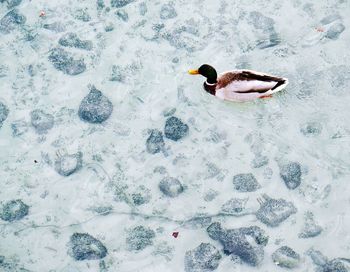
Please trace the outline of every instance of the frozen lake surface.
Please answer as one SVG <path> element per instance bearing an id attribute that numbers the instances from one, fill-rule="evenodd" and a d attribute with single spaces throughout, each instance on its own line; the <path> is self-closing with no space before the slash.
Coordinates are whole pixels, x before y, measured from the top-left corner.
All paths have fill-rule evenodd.
<path id="1" fill-rule="evenodd" d="M 350 0 L 308 0 L 268 1 L 264 0 L 226 1 L 202 0 L 186 1 L 102 0 L 83 1 L 0 0 L 0 271 L 126 272 L 137 271 L 283 271 L 290 269 L 296 271 L 341 272 L 350 271 L 350 124 L 349 120 L 350 108 Z M 186 70 L 198 68 L 203 63 L 210 63 L 220 72 L 238 68 L 251 69 L 289 78 L 290 85 L 272 98 L 241 104 L 222 101 L 202 91 L 203 77 L 190 77 Z"/>

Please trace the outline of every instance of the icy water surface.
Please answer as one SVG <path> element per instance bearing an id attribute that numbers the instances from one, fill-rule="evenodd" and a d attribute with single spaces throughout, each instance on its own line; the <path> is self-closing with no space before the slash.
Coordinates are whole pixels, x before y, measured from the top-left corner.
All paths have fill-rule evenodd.
<path id="1" fill-rule="evenodd" d="M 246 0 L 242 1 L 186 1 L 98 0 L 87 1 L 1 0 L 0 5 L 0 232 L 0 271 L 123 271 L 285 271 L 350 271 L 350 188 L 348 184 L 350 171 L 350 85 L 349 24 L 350 4 L 349 0 L 289 1 Z M 241 104 L 221 101 L 201 90 L 204 78 L 187 75 L 186 70 L 197 68 L 204 63 L 212 64 L 220 72 L 238 68 L 252 69 L 289 78 L 290 83 L 286 90 L 270 99 Z"/>

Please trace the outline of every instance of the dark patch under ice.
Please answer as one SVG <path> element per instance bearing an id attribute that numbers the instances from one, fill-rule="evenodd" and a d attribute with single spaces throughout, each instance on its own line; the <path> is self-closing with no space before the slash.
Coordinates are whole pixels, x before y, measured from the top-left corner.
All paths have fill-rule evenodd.
<path id="1" fill-rule="evenodd" d="M 164 148 L 165 145 L 162 132 L 156 129 L 152 129 L 150 134 L 146 141 L 146 148 L 147 152 L 151 154 L 155 154 L 161 152 Z"/>
<path id="2" fill-rule="evenodd" d="M 54 125 L 54 119 L 53 115 L 44 112 L 43 110 L 37 109 L 38 110 L 33 110 L 30 115 L 31 117 L 31 124 L 34 128 L 37 133 L 39 134 L 43 134 L 48 132 Z"/>
<path id="3" fill-rule="evenodd" d="M 301 182 L 301 175 L 302 175 L 300 163 L 296 162 L 290 162 L 280 165 L 280 175 L 287 187 L 289 189 L 293 190 L 300 186 Z"/>
<path id="4" fill-rule="evenodd" d="M 86 69 L 86 65 L 83 58 L 78 58 L 80 59 L 75 58 L 72 54 L 59 47 L 56 47 L 51 50 L 48 57 L 49 60 L 57 70 L 61 71 L 66 74 L 71 75 L 77 75 L 83 73 Z"/>

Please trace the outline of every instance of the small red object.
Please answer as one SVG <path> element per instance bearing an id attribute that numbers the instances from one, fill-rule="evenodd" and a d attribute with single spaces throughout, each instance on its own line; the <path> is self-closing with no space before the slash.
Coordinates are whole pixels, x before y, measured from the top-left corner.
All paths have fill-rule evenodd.
<path id="1" fill-rule="evenodd" d="M 40 17 L 44 17 L 46 15 L 45 12 L 46 11 L 41 11 L 39 15 Z"/>
<path id="2" fill-rule="evenodd" d="M 177 239 L 179 232 L 173 232 L 172 235 L 175 239 L 176 237 Z"/>
<path id="3" fill-rule="evenodd" d="M 324 32 L 325 30 L 321 27 L 317 27 L 315 28 L 317 32 Z"/>

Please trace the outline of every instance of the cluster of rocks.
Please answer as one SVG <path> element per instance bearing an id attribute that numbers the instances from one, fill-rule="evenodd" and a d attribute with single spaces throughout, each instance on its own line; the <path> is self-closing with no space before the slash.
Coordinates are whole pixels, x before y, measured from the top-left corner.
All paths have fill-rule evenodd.
<path id="1" fill-rule="evenodd" d="M 174 116 L 170 116 L 166 121 L 164 129 L 164 134 L 167 139 L 174 141 L 178 141 L 187 136 L 189 132 L 189 128 L 187 124 L 186 124 L 180 119 Z M 146 148 L 147 152 L 151 154 L 155 154 L 161 152 L 164 148 L 165 144 L 163 134 L 162 132 L 156 129 L 152 129 L 149 136 L 146 141 Z"/>

